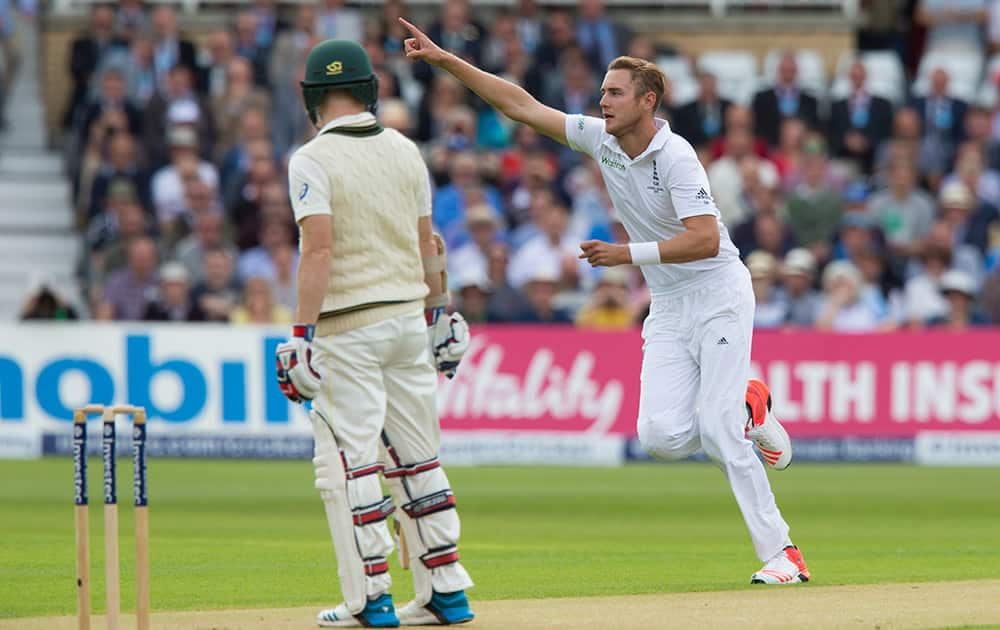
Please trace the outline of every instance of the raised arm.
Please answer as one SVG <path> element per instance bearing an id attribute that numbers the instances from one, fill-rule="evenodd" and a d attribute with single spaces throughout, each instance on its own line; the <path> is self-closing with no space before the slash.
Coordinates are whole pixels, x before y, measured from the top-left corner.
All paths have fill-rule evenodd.
<path id="1" fill-rule="evenodd" d="M 404 47 L 407 57 L 414 60 L 421 60 L 445 70 L 499 111 L 512 120 L 531 126 L 539 132 L 563 144 L 568 144 L 565 130 L 566 114 L 541 103 L 519 86 L 480 69 L 438 46 L 424 33 L 403 18 L 399 18 L 400 23 L 407 28 L 412 36 L 404 41 Z"/>

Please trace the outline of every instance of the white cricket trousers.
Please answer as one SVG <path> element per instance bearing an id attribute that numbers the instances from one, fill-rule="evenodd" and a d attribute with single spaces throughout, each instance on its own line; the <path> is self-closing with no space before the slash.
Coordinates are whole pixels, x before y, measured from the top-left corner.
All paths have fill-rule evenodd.
<path id="1" fill-rule="evenodd" d="M 338 562 L 342 590 L 350 610 L 356 614 L 364 606 L 364 596 L 380 595 L 391 587 L 387 558 L 394 546 L 385 519 L 394 510 L 405 536 L 419 604 L 429 601 L 433 590 L 445 593 L 471 588 L 472 581 L 458 560 L 459 519 L 448 479 L 438 460 L 440 429 L 436 401 L 438 374 L 429 361 L 427 329 L 422 309 L 340 334 L 318 337 L 314 342 L 313 365 L 322 375 L 322 392 L 313 402 L 317 484 L 324 500 Z M 382 473 L 392 497 L 383 496 L 378 473 Z"/>
<path id="2" fill-rule="evenodd" d="M 763 466 L 744 433 L 747 416 L 745 394 L 749 373 L 755 300 L 748 271 L 742 263 L 736 262 L 709 274 L 697 288 L 679 295 L 653 296 L 650 312 L 643 325 L 643 357 L 637 434 L 643 448 L 655 458 L 677 460 L 690 456 L 700 448 L 719 466 L 727 477 L 752 539 L 757 556 L 764 562 L 780 551 L 788 541 L 789 528 L 779 512 Z"/>

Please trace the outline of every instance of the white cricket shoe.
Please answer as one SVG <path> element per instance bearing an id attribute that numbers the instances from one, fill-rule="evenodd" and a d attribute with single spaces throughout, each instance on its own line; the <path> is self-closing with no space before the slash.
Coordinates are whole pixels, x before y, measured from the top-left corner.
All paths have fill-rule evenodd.
<path id="1" fill-rule="evenodd" d="M 808 582 L 812 577 L 797 546 L 788 545 L 774 556 L 759 570 L 751 576 L 751 584 L 792 584 Z"/>
<path id="2" fill-rule="evenodd" d="M 396 611 L 401 626 L 456 625 L 472 621 L 475 616 L 470 607 L 464 591 L 456 591 L 451 593 L 443 593 L 433 592 L 430 602 L 425 605 L 419 605 L 416 601 L 412 601 Z"/>
<path id="3" fill-rule="evenodd" d="M 748 414 L 745 430 L 747 438 L 754 442 L 767 464 L 777 470 L 783 470 L 790 465 L 792 458 L 792 443 L 786 431 L 773 414 L 771 407 L 771 399 L 767 385 L 759 379 L 749 379 L 746 392 L 746 403 Z"/>
<path id="4" fill-rule="evenodd" d="M 316 617 L 317 624 L 321 627 L 395 627 L 400 626 L 390 594 L 386 593 L 374 599 L 369 599 L 364 609 L 357 615 L 352 615 L 344 602 L 335 608 L 323 610 Z"/>
<path id="5" fill-rule="evenodd" d="M 411 601 L 396 611 L 401 626 L 414 626 L 441 625 L 441 621 L 423 606 L 418 605 L 415 601 Z"/>

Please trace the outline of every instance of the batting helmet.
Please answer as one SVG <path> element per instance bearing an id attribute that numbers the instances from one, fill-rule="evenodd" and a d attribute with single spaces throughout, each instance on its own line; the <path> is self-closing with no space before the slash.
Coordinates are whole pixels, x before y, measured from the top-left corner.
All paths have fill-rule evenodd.
<path id="1" fill-rule="evenodd" d="M 331 89 L 345 89 L 365 105 L 368 111 L 374 113 L 377 107 L 378 93 L 378 79 L 367 54 L 361 45 L 351 40 L 331 39 L 317 44 L 310 52 L 306 61 L 305 76 L 301 84 L 304 104 L 311 120 L 317 122 L 317 109 L 327 91 Z"/>

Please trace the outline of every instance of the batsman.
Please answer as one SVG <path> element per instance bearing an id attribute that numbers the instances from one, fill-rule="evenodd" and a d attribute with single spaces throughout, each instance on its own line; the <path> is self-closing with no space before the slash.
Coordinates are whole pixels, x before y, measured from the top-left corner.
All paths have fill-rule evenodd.
<path id="1" fill-rule="evenodd" d="M 315 484 L 323 501 L 337 559 L 343 603 L 318 614 L 317 623 L 324 627 L 392 627 L 400 625 L 446 625 L 466 622 L 474 618 L 464 591 L 474 585 L 458 556 L 460 525 L 448 479 L 438 460 L 440 429 L 436 406 L 437 371 L 453 376 L 470 340 L 467 324 L 459 313 L 447 314 L 444 244 L 432 231 L 430 178 L 417 146 L 398 132 L 380 127 L 375 116 L 379 81 L 362 46 L 347 40 L 326 40 L 309 53 L 302 87 L 304 103 L 318 134 L 294 153 L 289 162 L 290 198 L 300 234 L 296 322 L 290 339 L 277 348 L 277 377 L 283 394 L 294 402 L 312 401 L 310 415 L 315 443 Z M 415 599 L 397 611 L 393 604 L 387 558 L 395 546 L 385 519 L 394 512 L 405 542 L 415 585 Z M 391 496 L 384 496 L 378 474 L 382 473 Z"/>

